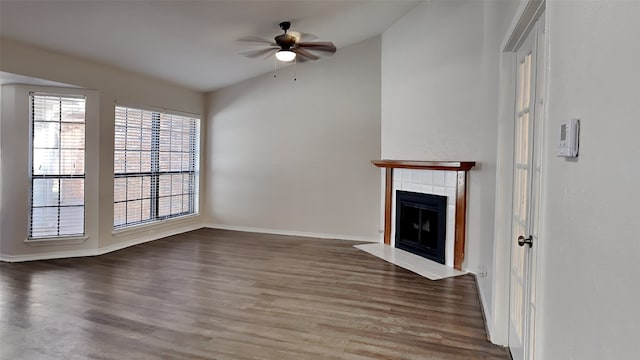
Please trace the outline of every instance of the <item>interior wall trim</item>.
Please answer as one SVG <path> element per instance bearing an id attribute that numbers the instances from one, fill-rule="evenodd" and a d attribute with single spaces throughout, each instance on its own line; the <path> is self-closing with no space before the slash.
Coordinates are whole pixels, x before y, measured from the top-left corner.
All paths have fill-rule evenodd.
<path id="1" fill-rule="evenodd" d="M 196 224 L 197 225 L 186 226 L 166 232 L 152 234 L 142 237 L 118 243 L 104 247 L 98 248 L 64 251 L 58 251 L 34 254 L 18 255 L 14 255 L 0 254 L 0 261 L 7 262 L 19 262 L 68 258 L 81 257 L 98 256 L 129 247 L 140 244 L 202 228 L 202 225 Z"/>
<path id="2" fill-rule="evenodd" d="M 296 236 L 309 238 L 330 239 L 365 242 L 372 242 L 377 243 L 381 242 L 379 238 L 373 237 L 361 236 L 345 235 L 321 233 L 305 232 L 287 230 L 250 227 L 230 225 L 220 224 L 210 224 L 206 226 L 208 228 L 226 230 L 238 231 L 259 233 L 290 236 Z"/>
<path id="3" fill-rule="evenodd" d="M 529 0 L 521 5 L 524 6 L 516 13 L 519 14 L 517 22 L 512 23 L 509 32 L 509 36 L 502 47 L 502 51 L 507 52 L 514 52 L 518 49 L 537 21 L 544 12 L 546 5 L 546 0 Z"/>
<path id="4" fill-rule="evenodd" d="M 490 324 L 492 324 L 491 319 L 487 314 L 484 304 L 488 304 L 486 298 L 486 294 L 482 291 L 482 287 L 479 284 L 479 280 L 478 278 L 483 276 L 474 273 L 470 273 L 474 278 L 475 283 L 477 289 L 478 299 L 481 305 L 481 312 L 483 319 L 488 341 L 491 341 L 491 328 Z"/>
<path id="5" fill-rule="evenodd" d="M 510 271 L 511 261 L 511 221 L 501 221 L 512 217 L 513 150 L 513 141 L 514 127 L 513 116 L 515 112 L 516 66 L 516 58 L 514 53 L 546 10 L 546 0 L 524 0 L 513 16 L 511 24 L 505 33 L 501 44 L 500 61 L 501 80 L 499 92 L 507 96 L 499 107 L 498 111 L 504 114 L 499 121 L 504 127 L 504 132 L 499 134 L 498 142 L 496 176 L 496 201 L 495 210 L 493 263 L 491 280 L 493 285 L 491 302 L 486 302 L 484 296 L 481 296 L 483 307 L 492 309 L 491 316 L 488 320 L 490 341 L 496 345 L 508 346 L 509 332 Z M 537 296 L 540 297 L 539 289 Z M 548 52 L 546 56 L 548 62 Z"/>

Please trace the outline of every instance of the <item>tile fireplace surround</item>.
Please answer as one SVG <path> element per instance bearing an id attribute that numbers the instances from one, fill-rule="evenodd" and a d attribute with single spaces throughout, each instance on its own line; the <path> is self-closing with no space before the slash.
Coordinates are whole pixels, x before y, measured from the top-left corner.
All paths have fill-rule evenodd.
<path id="1" fill-rule="evenodd" d="M 445 264 L 460 271 L 464 257 L 466 226 L 466 192 L 467 174 L 470 169 L 475 166 L 476 162 L 438 161 L 379 160 L 371 161 L 375 166 L 386 169 L 384 243 L 394 246 L 395 232 L 395 196 L 396 190 L 400 190 L 447 196 L 447 216 L 446 237 Z"/>

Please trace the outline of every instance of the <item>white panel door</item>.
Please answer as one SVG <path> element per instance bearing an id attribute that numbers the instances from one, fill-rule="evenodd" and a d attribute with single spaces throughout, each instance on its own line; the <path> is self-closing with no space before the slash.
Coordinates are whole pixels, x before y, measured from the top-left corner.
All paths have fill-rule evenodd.
<path id="1" fill-rule="evenodd" d="M 510 299 L 509 346 L 513 360 L 533 359 L 533 347 L 535 300 L 535 289 L 533 276 L 535 273 L 537 233 L 537 215 L 539 206 L 541 158 L 540 153 L 541 145 L 536 133 L 540 134 L 540 110 L 543 100 L 537 90 L 543 81 L 540 68 L 538 45 L 542 43 L 544 18 L 540 19 L 517 51 L 514 158 L 511 259 L 510 274 Z"/>

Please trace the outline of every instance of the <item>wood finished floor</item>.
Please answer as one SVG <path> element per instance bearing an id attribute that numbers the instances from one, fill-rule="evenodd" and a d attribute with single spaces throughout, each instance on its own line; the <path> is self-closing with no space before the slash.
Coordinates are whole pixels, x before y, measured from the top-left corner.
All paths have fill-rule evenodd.
<path id="1" fill-rule="evenodd" d="M 95 257 L 31 262 L 0 265 L 0 358 L 5 359 L 400 359 L 508 359 L 505 350 L 487 342 L 473 277 L 468 275 L 436 281 L 429 280 L 354 248 L 352 241 L 322 240 L 206 229 L 202 229 Z"/>

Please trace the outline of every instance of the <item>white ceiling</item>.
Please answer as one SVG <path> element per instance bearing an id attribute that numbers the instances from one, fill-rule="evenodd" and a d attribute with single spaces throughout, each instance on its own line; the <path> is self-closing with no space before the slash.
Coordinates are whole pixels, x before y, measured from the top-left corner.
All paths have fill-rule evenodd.
<path id="1" fill-rule="evenodd" d="M 340 48 L 380 34 L 422 0 L 295 0 L 283 1 L 261 0 L 194 1 L 182 0 L 163 1 L 85 0 L 66 1 L 54 0 L 0 0 L 0 34 L 5 37 L 68 54 L 86 58 L 175 83 L 200 91 L 214 90 L 271 71 L 274 66 L 274 59 L 247 59 L 238 53 L 258 47 L 235 41 L 244 36 L 258 36 L 270 39 L 281 33 L 278 22 L 292 20 L 292 29 L 317 35 L 320 41 L 333 41 Z"/>

